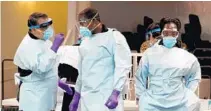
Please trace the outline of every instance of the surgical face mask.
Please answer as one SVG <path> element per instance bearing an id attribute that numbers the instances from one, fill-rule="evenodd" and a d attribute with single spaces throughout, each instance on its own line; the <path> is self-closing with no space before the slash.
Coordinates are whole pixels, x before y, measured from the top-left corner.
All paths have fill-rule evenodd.
<path id="1" fill-rule="evenodd" d="M 80 26 L 79 33 L 80 31 L 80 36 L 85 37 L 91 37 L 92 36 L 92 32 L 86 27 L 84 27 Z"/>
<path id="2" fill-rule="evenodd" d="M 82 26 L 81 25 L 79 30 L 81 31 L 79 31 L 81 36 L 86 37 L 91 37 L 92 36 L 92 32 L 100 25 L 102 24 L 100 23 L 91 30 L 87 27 L 89 26 L 86 27 Z"/>
<path id="3" fill-rule="evenodd" d="M 163 43 L 165 47 L 170 48 L 174 47 L 177 42 L 177 37 L 167 36 L 168 37 L 163 37 Z"/>
<path id="4" fill-rule="evenodd" d="M 43 33 L 43 40 L 47 40 L 51 38 L 52 36 L 53 38 L 54 32 L 54 31 L 52 27 L 50 25 Z"/>

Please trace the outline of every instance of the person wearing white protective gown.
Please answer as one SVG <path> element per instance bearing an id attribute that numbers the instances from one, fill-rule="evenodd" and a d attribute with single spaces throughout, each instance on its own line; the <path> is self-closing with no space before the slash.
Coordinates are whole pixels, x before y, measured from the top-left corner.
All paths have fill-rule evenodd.
<path id="1" fill-rule="evenodd" d="M 165 18 L 161 26 L 161 33 L 162 39 L 159 44 L 146 50 L 143 55 L 140 62 L 139 67 L 135 76 L 136 90 L 136 97 L 139 98 L 139 111 L 199 111 L 200 107 L 199 99 L 196 95 L 195 92 L 198 86 L 201 79 L 201 70 L 200 65 L 197 59 L 194 55 L 179 47 L 178 48 L 177 39 L 179 34 L 179 30 L 181 27 L 181 22 L 177 19 Z M 149 86 L 147 89 L 147 77 Z"/>
<path id="2" fill-rule="evenodd" d="M 58 49 L 61 45 L 64 40 L 64 34 L 59 34 L 55 35 L 55 39 L 52 43 L 49 39 L 54 36 L 54 32 L 52 24 L 52 20 L 47 15 L 43 13 L 36 12 L 31 14 L 28 20 L 29 31 L 23 39 L 20 44 L 15 54 L 14 59 L 14 64 L 18 66 L 19 78 L 22 83 L 20 86 L 20 90 L 19 111 L 50 111 L 55 110 L 56 103 L 57 83 L 58 83 L 57 70 L 58 65 L 57 52 Z"/>
<path id="3" fill-rule="evenodd" d="M 80 56 L 78 68 L 79 74 L 76 84 L 75 89 L 75 93 L 72 102 L 71 102 L 69 111 L 76 111 L 80 108 L 80 111 L 123 111 L 124 109 L 123 105 L 122 92 L 124 86 L 127 78 L 127 74 L 128 74 L 131 68 L 131 53 L 128 45 L 124 36 L 118 31 L 114 29 L 106 28 L 106 26 L 101 23 L 99 14 L 97 10 L 91 8 L 87 8 L 80 13 L 79 16 L 80 31 L 80 35 L 85 37 L 89 37 L 89 39 L 84 39 L 79 47 L 79 54 Z M 80 106 L 78 105 L 80 100 Z"/>

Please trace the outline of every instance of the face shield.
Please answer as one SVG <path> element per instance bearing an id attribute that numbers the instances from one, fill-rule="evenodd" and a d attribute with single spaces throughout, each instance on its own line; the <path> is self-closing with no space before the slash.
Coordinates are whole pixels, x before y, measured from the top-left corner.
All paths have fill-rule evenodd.
<path id="1" fill-rule="evenodd" d="M 156 32 L 160 32 L 162 30 L 160 28 L 156 28 L 156 29 L 151 30 L 146 33 L 146 40 L 149 40 L 151 38 L 149 37 L 153 35 L 152 34 Z"/>
<path id="2" fill-rule="evenodd" d="M 38 25 L 30 26 L 29 29 L 34 29 L 39 30 L 37 31 L 42 33 L 42 39 L 44 40 L 48 40 L 49 39 L 53 40 L 55 38 L 53 38 L 55 34 L 53 24 L 52 26 L 53 22 L 51 18 L 47 18 L 49 19 L 47 21 L 43 23 Z"/>
<path id="3" fill-rule="evenodd" d="M 39 25 L 30 26 L 29 29 L 47 29 L 48 27 L 48 26 L 52 25 L 53 22 L 51 18 L 47 18 L 49 19 L 45 22 Z"/>
<path id="4" fill-rule="evenodd" d="M 81 35 L 80 32 L 80 25 L 78 23 L 75 25 L 76 31 L 76 42 L 75 40 L 76 44 L 81 44 L 81 43 L 84 38 L 85 37 Z"/>
<path id="5" fill-rule="evenodd" d="M 76 42 L 75 40 L 76 44 L 81 44 L 82 41 L 89 38 L 89 36 L 83 36 L 83 34 L 80 33 L 86 33 L 84 32 L 86 31 L 83 32 L 82 27 L 81 29 L 80 24 L 76 23 L 75 27 L 76 31 L 76 38 L 75 36 L 76 40 Z M 84 34 L 84 35 L 88 35 L 89 34 Z"/>

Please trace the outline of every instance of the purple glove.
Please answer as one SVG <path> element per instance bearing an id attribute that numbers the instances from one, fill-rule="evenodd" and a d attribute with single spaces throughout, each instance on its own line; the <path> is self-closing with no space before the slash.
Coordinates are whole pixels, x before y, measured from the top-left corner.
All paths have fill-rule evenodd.
<path id="1" fill-rule="evenodd" d="M 58 52 L 57 51 L 61 45 L 64 40 L 64 34 L 60 33 L 59 35 L 58 33 L 55 37 L 55 39 L 51 48 L 54 52 Z"/>
<path id="2" fill-rule="evenodd" d="M 72 89 L 68 86 L 69 85 L 65 83 L 60 80 L 58 82 L 58 86 L 62 89 L 66 91 L 66 93 L 68 93 L 70 95 L 74 94 L 73 93 Z"/>
<path id="3" fill-rule="evenodd" d="M 76 92 L 75 93 L 73 97 L 72 101 L 69 106 L 69 111 L 77 111 L 80 98 L 80 93 Z"/>
<path id="4" fill-rule="evenodd" d="M 113 91 L 111 95 L 105 104 L 109 109 L 115 109 L 117 107 L 118 103 L 118 97 L 120 93 L 120 91 L 114 90 Z"/>

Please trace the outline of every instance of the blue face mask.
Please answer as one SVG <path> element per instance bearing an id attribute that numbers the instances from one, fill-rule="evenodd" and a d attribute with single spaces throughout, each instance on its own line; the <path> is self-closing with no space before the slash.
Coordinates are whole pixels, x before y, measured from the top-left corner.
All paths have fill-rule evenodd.
<path id="1" fill-rule="evenodd" d="M 173 48 L 171 47 L 175 46 L 176 42 L 177 44 L 177 39 L 178 38 L 169 36 L 167 37 L 163 37 L 163 42 L 164 46 L 168 48 Z"/>
<path id="2" fill-rule="evenodd" d="M 45 29 L 43 36 L 43 39 L 46 40 L 51 39 L 49 38 L 53 37 L 54 33 L 54 31 L 52 27 L 48 27 L 46 31 Z"/>
<path id="3" fill-rule="evenodd" d="M 83 37 L 91 37 L 92 36 L 92 32 L 86 27 L 82 27 L 81 25 L 80 30 L 80 35 Z"/>

